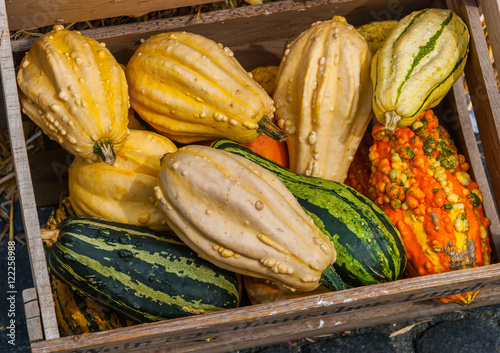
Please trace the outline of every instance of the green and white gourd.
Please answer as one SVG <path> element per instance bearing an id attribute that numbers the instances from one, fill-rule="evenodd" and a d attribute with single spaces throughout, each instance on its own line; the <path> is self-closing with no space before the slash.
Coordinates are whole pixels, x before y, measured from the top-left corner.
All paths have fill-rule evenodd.
<path id="1" fill-rule="evenodd" d="M 459 16 L 450 10 L 430 8 L 411 13 L 399 21 L 389 33 L 385 41 L 373 57 L 371 68 L 371 79 L 374 87 L 373 100 L 373 109 L 378 121 L 385 124 L 387 130 L 393 132 L 396 127 L 409 126 L 426 110 L 436 106 L 443 98 L 463 72 L 467 57 L 470 38 L 468 28 Z"/>

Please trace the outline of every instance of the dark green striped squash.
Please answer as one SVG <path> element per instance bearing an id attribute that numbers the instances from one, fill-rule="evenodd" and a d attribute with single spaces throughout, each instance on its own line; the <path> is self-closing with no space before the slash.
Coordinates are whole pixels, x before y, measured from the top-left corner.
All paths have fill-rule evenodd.
<path id="1" fill-rule="evenodd" d="M 63 220 L 55 231 L 42 231 L 42 236 L 46 244 L 46 256 L 50 273 L 80 292 L 105 304 L 132 319 L 141 322 L 149 322 L 217 311 L 237 307 L 239 300 L 239 282 L 237 276 L 232 272 L 221 269 L 200 257 L 171 233 L 161 233 L 144 227 L 105 221 L 97 218 L 71 217 Z"/>
<path id="2" fill-rule="evenodd" d="M 468 29 L 464 22 L 453 12 L 447 9 L 430 8 L 413 12 L 402 19 L 392 28 L 384 42 L 377 51 L 372 60 L 371 77 L 374 86 L 373 99 L 373 109 L 378 121 L 386 126 L 386 130 L 393 131 L 397 127 L 409 126 L 420 116 L 422 112 L 435 106 L 442 100 L 454 83 L 462 74 L 467 58 L 470 38 Z"/>
<path id="3" fill-rule="evenodd" d="M 212 143 L 212 147 L 228 151 L 247 158 L 272 172 L 290 190 L 304 210 L 312 217 L 316 225 L 333 241 L 337 254 L 337 259 L 333 265 L 337 273 L 347 286 L 355 287 L 397 280 L 404 270 L 406 265 L 406 252 L 399 232 L 384 213 L 368 199 L 349 186 L 335 181 L 295 173 L 233 141 L 227 140 L 219 140 Z"/>

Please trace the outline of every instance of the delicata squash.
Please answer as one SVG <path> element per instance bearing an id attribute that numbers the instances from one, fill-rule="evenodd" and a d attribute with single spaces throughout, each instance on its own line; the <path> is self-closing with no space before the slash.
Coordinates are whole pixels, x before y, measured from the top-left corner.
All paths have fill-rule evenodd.
<path id="1" fill-rule="evenodd" d="M 79 32 L 64 29 L 62 25 L 55 25 L 53 30 L 39 38 L 33 45 L 22 61 L 17 75 L 17 79 L 22 110 L 32 121 L 36 123 L 47 136 L 56 141 L 66 150 L 90 163 L 102 160 L 106 163 L 112 165 L 118 152 L 122 149 L 128 134 L 128 115 L 129 103 L 128 88 L 124 72 L 105 45 L 83 35 Z"/>
<path id="2" fill-rule="evenodd" d="M 262 134 L 267 134 L 278 140 L 286 139 L 286 134 L 271 123 L 275 110 L 272 98 L 265 91 L 238 62 L 231 50 L 201 35 L 185 32 L 170 32 L 152 36 L 141 44 L 128 63 L 126 71 L 132 108 L 158 132 L 180 143 L 189 143 L 225 137 L 241 142 L 251 142 Z"/>
<path id="3" fill-rule="evenodd" d="M 477 183 L 473 181 L 467 171 L 469 167 L 463 155 L 458 154 L 450 139 L 448 132 L 441 126 L 432 111 L 428 109 L 409 127 L 396 128 L 394 134 L 386 133 L 384 125 L 377 122 L 372 131 L 374 142 L 369 151 L 369 157 L 372 167 L 370 182 L 369 197 L 384 211 L 399 230 L 406 248 L 408 261 L 405 274 L 413 277 L 486 265 L 490 264 L 491 254 L 488 231 L 489 219 L 485 217 L 482 205 L 482 195 Z M 455 302 L 464 305 L 470 302 L 478 292 L 472 292 L 438 299 L 443 302 Z"/>
<path id="4" fill-rule="evenodd" d="M 313 290 L 323 283 L 331 289 L 341 289 L 345 288 L 331 265 L 336 260 L 336 252 L 332 241 L 315 225 L 313 220 L 302 208 L 291 192 L 269 171 L 255 163 L 232 153 L 200 145 L 188 145 L 164 156 L 156 190 L 159 208 L 165 213 L 169 225 L 179 238 L 203 258 L 222 268 L 244 275 L 268 279 L 292 290 Z"/>

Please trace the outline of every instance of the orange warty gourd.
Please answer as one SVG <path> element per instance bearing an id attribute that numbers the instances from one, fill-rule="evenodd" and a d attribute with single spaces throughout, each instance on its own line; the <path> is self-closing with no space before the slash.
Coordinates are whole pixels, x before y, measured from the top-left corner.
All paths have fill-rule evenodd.
<path id="1" fill-rule="evenodd" d="M 407 251 L 408 263 L 406 269 L 406 275 L 413 277 L 475 267 L 490 264 L 491 251 L 488 233 L 489 219 L 485 217 L 482 205 L 482 195 L 477 183 L 473 181 L 467 172 L 469 167 L 463 155 L 458 154 L 456 148 L 452 143 L 448 132 L 439 124 L 438 119 L 431 110 L 427 110 L 409 127 L 397 128 L 393 135 L 386 133 L 384 125 L 378 123 L 373 127 L 372 134 L 374 142 L 369 151 L 369 156 L 372 166 L 368 196 L 384 211 L 400 231 Z M 479 291 L 436 299 L 441 302 L 454 302 L 465 305 L 471 302 Z"/>

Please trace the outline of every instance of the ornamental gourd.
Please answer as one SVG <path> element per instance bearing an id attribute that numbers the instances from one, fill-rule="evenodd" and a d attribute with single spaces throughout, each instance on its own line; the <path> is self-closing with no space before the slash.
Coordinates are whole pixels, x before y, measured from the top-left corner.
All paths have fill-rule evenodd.
<path id="1" fill-rule="evenodd" d="M 290 135 L 287 143 L 289 151 L 290 169 L 298 173 L 342 182 L 346 177 L 347 171 L 372 115 L 371 101 L 372 97 L 372 86 L 370 80 L 370 62 L 372 55 L 366 41 L 343 17 L 335 16 L 332 20 L 316 23 L 297 37 L 286 49 L 278 70 L 275 89 L 273 97 L 275 101 L 278 126 Z"/>
<path id="2" fill-rule="evenodd" d="M 386 133 L 384 125 L 378 123 L 373 127 L 372 134 L 374 142 L 370 149 L 369 156 L 373 171 L 370 176 L 369 196 L 388 216 L 399 229 L 407 252 L 408 262 L 406 274 L 412 277 L 486 265 L 491 262 L 491 252 L 488 233 L 489 219 L 485 217 L 482 205 L 482 195 L 478 187 L 467 172 L 469 167 L 463 155 L 458 154 L 447 131 L 441 126 L 432 111 L 428 110 L 424 113 L 409 127 L 396 128 L 393 134 Z M 460 295 L 453 295 L 439 300 L 443 302 L 456 302 L 464 305 L 470 302 L 478 292 L 473 292 Z"/>
<path id="3" fill-rule="evenodd" d="M 175 151 L 178 147 L 169 139 L 152 131 L 140 130 L 130 130 L 131 132 L 122 150 L 117 154 L 115 163 L 111 166 L 104 163 L 97 163 L 89 164 L 78 157 L 71 164 L 68 173 L 69 199 L 76 215 L 96 217 L 109 221 L 145 226 L 158 230 L 168 230 L 163 213 L 155 206 L 154 189 L 156 178 L 160 170 L 160 159 L 165 153 Z"/>
<path id="4" fill-rule="evenodd" d="M 261 134 L 270 134 L 274 139 L 282 140 L 287 136 L 271 122 L 275 110 L 272 99 L 260 85 L 256 83 L 235 58 L 231 50 L 203 36 L 185 32 L 170 32 L 152 36 L 139 46 L 127 65 L 126 71 L 132 108 L 157 131 L 173 140 L 184 144 L 223 137 L 230 138 L 240 142 L 251 142 Z"/>
<path id="5" fill-rule="evenodd" d="M 399 21 L 390 32 L 386 39 L 373 58 L 371 68 L 371 78 L 374 86 L 373 101 L 373 110 L 378 121 L 385 125 L 387 131 L 393 131 L 397 127 L 409 126 L 426 110 L 435 106 L 442 100 L 453 84 L 462 74 L 468 53 L 469 41 L 469 32 L 466 25 L 456 14 L 449 10 L 432 8 L 413 12 Z"/>
<path id="6" fill-rule="evenodd" d="M 406 252 L 398 230 L 385 214 L 370 200 L 345 184 L 321 178 L 295 173 L 233 141 L 225 140 L 217 140 L 210 146 L 242 156 L 258 164 L 271 172 L 289 189 L 301 206 L 325 235 L 333 242 L 337 255 L 333 266 L 344 283 L 348 287 L 355 287 L 397 280 L 405 269 L 406 261 Z"/>
<path id="7" fill-rule="evenodd" d="M 89 297 L 72 290 L 70 286 L 51 275 L 51 285 L 53 293 L 57 323 L 60 331 L 63 335 L 68 336 L 84 334 L 109 330 L 122 327 L 131 326 L 136 323 L 105 305 Z"/>
<path id="8" fill-rule="evenodd" d="M 240 295 L 240 284 L 238 278 L 234 273 L 221 269 L 202 259 L 171 232 L 158 232 L 146 227 L 106 221 L 97 218 L 79 217 L 70 217 L 62 221 L 55 230 L 42 231 L 42 238 L 46 245 L 47 264 L 51 274 L 68 285 L 87 296 L 104 304 L 130 319 L 142 323 L 195 315 L 238 307 Z"/>
<path id="9" fill-rule="evenodd" d="M 375 54 L 379 48 L 385 40 L 392 29 L 398 22 L 394 20 L 386 20 L 384 21 L 376 21 L 369 23 L 363 25 L 357 28 L 358 32 L 364 37 L 368 44 L 373 54 Z"/>
<path id="10" fill-rule="evenodd" d="M 164 156 L 156 190 L 159 207 L 165 214 L 169 225 L 179 238 L 202 257 L 220 267 L 237 273 L 271 280 L 293 290 L 313 290 L 323 282 L 328 283 L 335 272 L 331 266 L 336 258 L 336 252 L 333 244 L 304 211 L 291 193 L 272 173 L 253 162 L 228 152 L 201 145 L 188 145 Z M 345 288 L 342 283 L 334 289 Z"/>
<path id="11" fill-rule="evenodd" d="M 52 31 L 39 38 L 33 45 L 22 61 L 17 76 L 22 111 L 41 128 L 43 132 L 53 140 L 57 141 L 64 149 L 90 163 L 95 162 L 100 159 L 109 164 L 114 164 L 115 155 L 124 145 L 128 132 L 128 117 L 129 99 L 126 78 L 122 69 L 105 45 L 83 35 L 77 31 L 65 30 L 62 25 L 55 25 Z"/>

